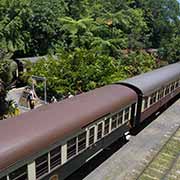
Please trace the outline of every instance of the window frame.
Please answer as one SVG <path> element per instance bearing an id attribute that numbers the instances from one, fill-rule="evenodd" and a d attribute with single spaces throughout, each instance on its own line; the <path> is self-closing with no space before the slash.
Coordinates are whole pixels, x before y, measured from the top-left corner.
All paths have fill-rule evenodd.
<path id="1" fill-rule="evenodd" d="M 165 88 L 165 96 L 167 96 L 170 92 L 170 85 L 167 85 Z"/>
<path id="2" fill-rule="evenodd" d="M 110 134 L 110 124 L 111 124 L 111 118 L 110 117 L 105 118 L 105 120 L 104 120 L 104 131 L 103 134 L 105 137 L 106 135 Z M 109 121 L 107 125 L 106 122 Z M 106 132 L 107 129 L 109 130 Z M 106 129 L 106 128 L 108 128 Z"/>
<path id="3" fill-rule="evenodd" d="M 38 157 L 34 160 L 35 162 L 35 169 L 36 179 L 39 179 L 45 175 L 49 173 L 49 161 L 48 154 L 50 153 L 46 152 L 48 153 L 45 153 L 42 155 Z M 42 168 L 46 170 L 43 171 L 43 174 L 41 171 L 43 170 L 39 170 L 37 172 L 37 168 L 39 168 L 39 167 L 43 165 L 43 167 L 45 163 L 46 164 L 47 162 L 47 168 L 46 166 L 47 170 L 45 168 Z M 45 161 L 44 159 L 43 162 L 38 163 L 38 167 L 37 166 L 37 162 L 35 161 L 37 161 L 41 158 L 44 156 L 46 156 L 47 160 Z M 40 173 L 38 172 L 41 172 L 42 173 Z M 37 175 L 38 174 L 38 177 Z"/>
<path id="4" fill-rule="evenodd" d="M 117 130 L 118 124 L 118 113 L 119 112 L 115 113 L 111 116 L 111 131 L 115 130 L 116 128 Z M 115 126 L 114 127 L 114 125 L 115 125 Z"/>
<path id="5" fill-rule="evenodd" d="M 172 82 L 170 85 L 170 92 L 173 92 L 175 89 L 175 82 Z"/>
<path id="6" fill-rule="evenodd" d="M 175 88 L 176 90 L 179 86 L 179 80 L 175 81 Z"/>
<path id="7" fill-rule="evenodd" d="M 8 174 L 9 180 L 15 180 L 21 178 L 19 177 L 23 178 L 21 177 L 26 176 L 26 179 L 28 180 L 28 169 L 27 165 L 23 165 L 25 166 L 22 166 L 16 169 Z M 22 169 L 23 172 L 21 172 Z M 24 170 L 26 171 L 23 171 Z M 14 173 L 16 174 L 13 174 Z M 7 180 L 7 177 L 6 178 Z"/>
<path id="8" fill-rule="evenodd" d="M 77 154 L 81 153 L 83 151 L 87 148 L 87 131 L 86 130 L 78 134 L 77 139 Z M 79 146 L 79 142 L 81 142 L 84 141 L 85 139 L 85 143 L 82 145 L 85 145 L 85 147 L 79 151 L 79 147 L 82 147 L 80 146 Z M 79 141 L 79 136 L 83 135 L 84 134 L 86 135 L 83 137 L 86 137 L 82 139 L 84 140 L 81 139 L 81 141 Z"/>
<path id="9" fill-rule="evenodd" d="M 146 96 L 143 98 L 141 111 L 142 112 L 149 108 L 149 96 Z"/>
<path id="10" fill-rule="evenodd" d="M 165 88 L 162 88 L 158 90 L 157 101 L 161 100 L 164 96 L 165 92 Z"/>
<path id="11" fill-rule="evenodd" d="M 123 124 L 129 121 L 130 120 L 131 112 L 131 106 L 133 105 L 128 105 L 130 106 L 125 107 L 123 111 L 124 115 L 124 119 Z M 128 109 L 128 112 L 125 111 Z M 128 114 L 128 117 L 125 116 Z"/>
<path id="12" fill-rule="evenodd" d="M 149 104 L 150 106 L 156 103 L 157 101 L 157 91 L 153 92 L 150 96 L 150 103 Z"/>
<path id="13" fill-rule="evenodd" d="M 67 151 L 67 162 L 69 160 L 72 158 L 77 155 L 77 136 L 73 136 L 71 139 L 67 140 L 66 144 L 67 144 L 67 148 L 66 151 Z M 68 142 L 72 141 L 72 140 L 75 140 L 75 143 L 70 146 L 70 148 L 74 147 L 74 150 L 73 151 L 72 150 L 68 153 Z M 75 153 L 74 153 L 74 150 L 75 150 Z M 69 156 L 70 153 L 70 156 Z M 70 152 L 71 152 L 71 153 Z M 73 152 L 73 153 L 72 152 Z"/>
<path id="14" fill-rule="evenodd" d="M 104 121 L 101 121 L 97 123 L 97 128 L 96 141 L 98 141 L 102 139 L 103 137 L 103 133 L 104 135 L 103 130 L 104 128 L 103 127 Z M 101 134 L 100 138 L 98 138 L 99 132 L 98 133 L 98 128 L 100 124 L 102 124 L 101 131 L 100 130 Z"/>
<path id="15" fill-rule="evenodd" d="M 117 117 L 117 127 L 119 127 L 122 126 L 124 124 L 124 109 L 121 109 L 117 114 L 118 117 Z M 120 121 L 120 117 L 121 117 L 121 121 Z M 119 123 L 119 122 L 121 122 Z M 121 115 L 120 115 L 121 114 Z"/>
<path id="16" fill-rule="evenodd" d="M 90 126 L 88 129 L 88 147 L 92 146 L 95 142 L 97 140 L 95 139 L 96 133 L 96 125 L 92 125 L 94 126 Z M 90 137 L 90 131 L 91 129 L 95 129 L 93 131 L 93 136 Z M 90 138 L 93 137 L 93 143 L 90 144 Z"/>
<path id="17" fill-rule="evenodd" d="M 50 168 L 49 166 L 50 170 L 51 171 L 62 165 L 62 156 L 61 158 L 62 154 L 61 156 L 62 152 L 62 146 L 60 145 L 54 148 L 49 151 L 49 162 L 50 160 L 49 164 Z M 54 164 L 52 168 L 52 159 L 57 158 L 59 155 L 58 161 L 59 159 L 59 163 L 54 163 L 56 164 L 54 167 Z M 61 150 L 58 152 L 60 153 L 57 153 L 52 156 L 51 153 L 52 152 L 56 150 L 57 149 Z M 55 162 L 57 161 L 56 159 Z"/>

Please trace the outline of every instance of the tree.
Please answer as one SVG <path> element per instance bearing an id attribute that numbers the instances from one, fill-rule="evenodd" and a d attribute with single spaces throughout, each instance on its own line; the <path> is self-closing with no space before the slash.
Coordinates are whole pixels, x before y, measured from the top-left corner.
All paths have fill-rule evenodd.
<path id="1" fill-rule="evenodd" d="M 58 53 L 55 59 L 51 57 L 47 59 L 48 60 L 43 59 L 37 62 L 37 64 L 33 66 L 29 75 L 43 76 L 47 78 L 47 90 L 49 98 L 53 96 L 60 98 L 62 95 L 66 95 L 70 92 L 75 94 L 79 91 L 87 91 L 104 85 L 113 82 L 115 77 L 113 74 L 119 70 L 117 62 L 111 57 L 104 55 L 98 54 L 93 50 L 88 50 L 80 48 L 76 48 L 71 52 L 62 52 Z M 43 93 L 43 87 L 39 84 L 39 91 Z"/>
<path id="2" fill-rule="evenodd" d="M 175 36 L 161 48 L 160 47 L 159 52 L 161 56 L 161 58 L 168 61 L 168 63 L 174 63 L 180 61 L 180 48 L 179 43 L 180 45 L 180 36 Z"/>
<path id="3" fill-rule="evenodd" d="M 6 88 L 5 89 L 9 87 L 12 82 L 14 77 L 16 74 L 17 68 L 17 64 L 12 60 L 9 58 L 13 55 L 10 53 L 8 54 L 5 52 L 1 54 L 0 59 L 0 78 L 2 81 L 4 85 L 2 85 Z"/>
<path id="4" fill-rule="evenodd" d="M 144 73 L 153 69 L 156 68 L 156 63 L 155 58 L 151 55 L 147 53 L 144 51 L 130 51 L 128 55 L 124 55 L 122 59 L 121 60 L 121 67 L 122 65 L 126 75 L 127 73 L 129 76 L 130 77 L 143 73 Z"/>
<path id="5" fill-rule="evenodd" d="M 94 22 L 92 18 L 85 18 L 77 20 L 72 19 L 74 18 L 67 17 L 63 17 L 65 18 L 59 18 L 60 23 L 62 24 L 61 31 L 65 32 L 64 33 L 63 37 L 64 41 L 64 46 L 68 48 L 66 50 L 70 48 L 71 49 L 78 47 L 80 47 L 89 46 L 86 44 L 90 44 L 86 41 L 93 36 L 90 30 L 94 24 Z"/>
<path id="6" fill-rule="evenodd" d="M 179 4 L 177 0 L 161 0 L 157 1 L 151 0 L 136 0 L 136 5 L 144 11 L 144 16 L 148 25 L 148 26 L 151 31 L 150 33 L 149 31 L 150 39 L 151 43 L 152 41 L 152 46 L 150 47 L 159 48 L 160 46 L 162 41 L 164 41 L 164 39 L 169 40 L 173 35 L 177 26 L 178 26 L 179 22 L 179 17 L 180 13 Z"/>
<path id="7" fill-rule="evenodd" d="M 13 61 L 9 59 L 10 55 L 9 55 L 4 52 L 5 53 L 1 53 L 0 60 L 0 120 L 6 118 L 10 116 L 12 116 L 16 113 L 17 109 L 14 105 L 14 103 L 12 100 L 8 100 L 6 99 L 7 93 L 10 88 L 10 85 L 13 79 L 13 75 L 15 72 L 17 68 L 17 66 Z"/>
<path id="8" fill-rule="evenodd" d="M 119 11 L 116 13 L 112 15 L 111 14 L 112 20 L 113 30 L 115 34 L 114 37 L 115 39 L 117 36 L 117 31 L 124 32 L 120 34 L 121 39 L 123 39 L 125 40 L 127 44 L 125 48 L 131 48 L 129 49 L 138 48 L 143 48 L 145 43 L 148 39 L 148 38 L 146 35 L 146 34 L 148 30 L 147 25 L 144 19 L 142 10 L 141 9 L 137 9 L 129 8 L 128 9 Z M 123 45 L 119 46 L 122 47 L 122 46 Z M 121 35 L 123 34 L 124 36 Z"/>
<path id="9" fill-rule="evenodd" d="M 95 50 L 93 51 L 97 51 L 95 52 L 102 55 L 106 55 L 109 56 L 114 57 L 118 56 L 118 48 L 116 46 L 117 40 L 114 44 L 113 39 L 105 40 L 101 39 L 103 38 L 98 37 L 96 39 L 95 37 L 91 44 L 91 48 Z"/>
<path id="10" fill-rule="evenodd" d="M 32 15 L 29 21 L 29 31 L 31 35 L 31 41 L 29 44 L 30 48 L 28 53 L 34 56 L 37 55 L 42 55 L 46 54 L 52 49 L 54 45 L 58 40 L 59 39 L 61 39 L 61 33 L 60 29 L 61 27 L 59 23 L 58 18 L 62 17 L 65 15 L 66 5 L 64 1 L 65 0 L 50 0 L 52 1 L 46 0 L 31 0 L 30 6 L 32 10 Z"/>
<path id="11" fill-rule="evenodd" d="M 66 5 L 67 3 L 66 15 L 71 18 L 76 19 L 76 20 L 79 19 L 86 17 L 88 17 L 89 14 L 88 11 L 89 6 L 90 8 L 88 0 L 65 0 Z"/>
<path id="12" fill-rule="evenodd" d="M 7 51 L 12 52 L 18 51 L 22 51 L 26 52 L 27 48 L 27 44 L 30 40 L 30 35 L 26 28 L 26 25 L 28 21 L 28 19 L 31 13 L 31 9 L 29 7 L 29 0 L 16 0 L 18 1 L 10 0 L 1 0 L 0 3 L 0 48 L 6 49 Z"/>

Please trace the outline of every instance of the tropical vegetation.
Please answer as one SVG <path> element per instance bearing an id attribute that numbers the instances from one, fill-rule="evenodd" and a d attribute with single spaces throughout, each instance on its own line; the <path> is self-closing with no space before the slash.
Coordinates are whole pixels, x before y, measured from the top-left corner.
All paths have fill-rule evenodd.
<path id="1" fill-rule="evenodd" d="M 63 97 L 69 92 L 75 94 L 85 91 L 148 71 L 159 66 L 162 62 L 169 63 L 173 63 L 179 61 L 180 55 L 180 7 L 177 0 L 123 0 L 119 1 L 115 0 L 109 0 L 105 1 L 99 0 L 26 0 L 0 0 L 0 68 L 1 92 L 6 92 L 7 90 L 13 79 L 13 74 L 12 59 L 24 57 L 42 56 L 46 55 L 48 58 L 39 60 L 36 64 L 32 64 L 29 71 L 20 78 L 26 80 L 32 75 L 42 76 L 47 78 L 47 90 L 49 98 L 54 95 L 59 98 Z M 44 91 L 41 83 L 36 85 L 40 95 Z M 1 98 L 1 102 L 5 103 L 6 93 Z"/>

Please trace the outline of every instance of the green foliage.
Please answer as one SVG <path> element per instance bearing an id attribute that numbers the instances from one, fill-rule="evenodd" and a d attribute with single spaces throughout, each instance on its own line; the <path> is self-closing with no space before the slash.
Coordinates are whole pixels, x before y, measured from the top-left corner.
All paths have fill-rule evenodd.
<path id="1" fill-rule="evenodd" d="M 17 64 L 12 60 L 10 58 L 11 54 L 6 54 L 8 55 L 1 56 L 0 59 L 0 78 L 4 83 L 5 88 L 7 88 L 9 86 L 13 79 L 13 77 L 16 73 L 17 68 Z"/>
<path id="2" fill-rule="evenodd" d="M 118 69 L 117 63 L 113 58 L 103 55 L 97 54 L 93 51 L 89 51 L 84 49 L 75 48 L 74 52 L 69 53 L 65 52 L 58 54 L 59 59 L 54 59 L 51 57 L 48 58 L 48 60 L 43 59 L 37 62 L 37 64 L 32 67 L 31 74 L 37 75 L 39 76 L 43 76 L 47 78 L 47 88 L 50 96 L 55 95 L 57 96 L 62 95 L 67 95 L 68 92 L 75 94 L 79 91 L 87 91 L 96 87 L 99 87 L 103 85 L 108 84 L 112 82 L 114 77 L 113 75 Z M 43 92 L 43 88 L 41 84 L 41 92 Z"/>
<path id="3" fill-rule="evenodd" d="M 0 79 L 0 120 L 3 119 L 4 114 L 6 113 L 7 105 L 7 101 L 5 100 L 6 96 L 6 92 L 7 93 L 4 86 L 4 82 Z"/>
<path id="4" fill-rule="evenodd" d="M 177 0 L 120 0 L 122 1 L 112 0 L 105 1 L 99 0 L 38 0 L 0 0 L 0 77 L 3 81 L 5 87 L 11 82 L 13 73 L 16 68 L 10 60 L 5 60 L 4 55 L 13 52 L 13 58 L 43 55 L 50 54 L 56 54 L 58 58 L 49 57 L 47 60 L 43 59 L 35 64 L 30 64 L 29 69 L 33 71 L 21 76 L 25 84 L 27 82 L 30 75 L 37 75 L 47 77 L 47 90 L 50 96 L 54 95 L 58 96 L 62 95 L 66 95 L 69 91 L 75 94 L 78 91 L 86 91 L 115 81 L 142 73 L 155 68 L 155 60 L 151 55 L 146 53 L 144 49 L 153 48 L 158 48 L 160 53 L 160 57 L 171 63 L 179 61 L 180 26 L 180 12 Z M 39 83 L 36 85 L 40 92 L 43 92 L 43 84 Z M 121 54 L 122 50 L 131 52 L 126 54 Z"/>
<path id="5" fill-rule="evenodd" d="M 11 60 L 10 59 L 11 54 L 6 54 L 2 52 L 0 58 L 0 120 L 8 117 L 14 115 L 15 111 L 18 108 L 13 107 L 14 102 L 6 100 L 7 93 L 10 88 L 10 84 L 12 83 L 13 77 L 16 71 L 17 67 L 17 65 Z"/>
<path id="6" fill-rule="evenodd" d="M 174 63 L 180 61 L 180 45 L 179 47 L 180 41 L 180 36 L 175 36 L 177 37 L 173 37 L 170 41 L 165 44 L 163 48 L 159 49 L 160 52 L 163 59 L 168 61 L 170 63 Z"/>
<path id="7" fill-rule="evenodd" d="M 171 38 L 180 33 L 179 32 L 180 22 L 179 18 L 180 12 L 177 0 L 161 0 L 157 1 L 151 0 L 120 0 L 122 1 L 112 0 L 104 1 L 98 0 L 94 1 L 90 0 L 51 0 L 53 1 L 45 0 L 0 0 L 0 48 L 6 49 L 9 52 L 14 52 L 14 57 L 19 56 L 30 56 L 43 55 L 56 52 L 56 49 L 62 48 L 70 51 L 77 47 L 87 49 L 96 48 L 106 54 L 117 58 L 117 53 L 118 49 L 128 48 L 132 49 L 151 48 L 162 48 L 162 42 L 169 42 Z M 98 45 L 101 40 L 104 45 Z"/>
<path id="8" fill-rule="evenodd" d="M 15 0 L 17 1 L 11 0 L 1 0 L 0 3 L 0 48 L 2 48 L 6 49 L 11 52 L 16 52 L 14 51 L 20 50 L 25 51 L 26 47 L 26 43 L 28 42 L 30 38 L 30 34 L 26 28 L 26 25 L 29 17 L 31 13 L 31 9 L 29 7 L 29 0 Z"/>
<path id="9" fill-rule="evenodd" d="M 29 75 L 33 75 L 42 76 L 47 78 L 47 88 L 48 96 L 50 97 L 54 95 L 57 97 L 66 96 L 70 92 L 74 94 L 84 91 L 88 91 L 95 88 L 118 81 L 122 79 L 136 75 L 150 70 L 155 68 L 155 59 L 150 55 L 143 51 L 131 52 L 128 56 L 124 55 L 118 61 L 111 57 L 97 53 L 95 50 L 88 50 L 80 48 L 76 48 L 71 52 L 60 51 L 57 55 L 58 58 L 49 57 L 48 59 L 43 59 L 39 61 L 33 66 Z M 42 96 L 44 89 L 43 84 L 38 83 L 37 88 L 41 93 Z"/>
<path id="10" fill-rule="evenodd" d="M 67 9 L 65 2 L 64 4 L 64 0 L 50 0 L 52 1 L 46 0 L 31 0 L 30 4 L 31 10 L 32 8 L 32 13 L 29 24 L 29 30 L 31 34 L 30 50 L 29 54 L 30 53 L 34 55 L 40 55 L 47 54 L 49 50 L 53 47 L 54 42 L 55 42 L 60 38 L 61 38 L 60 30 L 61 26 L 58 22 L 58 18 L 62 17 L 65 15 L 66 7 Z"/>
<path id="11" fill-rule="evenodd" d="M 59 22 L 62 24 L 61 29 L 64 33 L 63 39 L 64 43 L 63 46 L 67 48 L 68 49 L 73 49 L 77 47 L 84 47 L 87 41 L 85 40 L 90 37 L 88 36 L 92 37 L 90 30 L 94 24 L 94 22 L 92 18 L 85 18 L 77 20 L 75 20 L 69 17 L 65 17 L 63 18 L 59 18 Z"/>
<path id="12" fill-rule="evenodd" d="M 83 17 L 87 17 L 88 13 L 89 14 L 87 6 L 88 7 L 89 7 L 89 3 L 88 0 L 65 0 L 66 6 L 67 4 L 67 9 L 66 13 L 67 13 L 66 15 L 74 19 L 79 19 Z"/>
<path id="13" fill-rule="evenodd" d="M 152 44 L 152 46 L 156 48 L 160 47 L 161 43 L 161 41 L 167 39 L 167 40 L 171 38 L 178 27 L 179 22 L 180 8 L 179 4 L 177 0 L 160 0 L 156 1 L 152 0 L 137 0 L 137 6 L 143 10 L 144 12 L 144 16 L 147 22 L 149 29 L 150 40 Z"/>
<path id="14" fill-rule="evenodd" d="M 122 60 L 122 64 L 124 67 L 125 72 L 130 76 L 134 76 L 139 74 L 144 73 L 151 70 L 155 68 L 156 66 L 155 58 L 151 55 L 147 53 L 144 51 L 137 51 L 135 52 L 133 51 L 128 54 L 129 55 L 124 55 L 124 56 Z"/>
<path id="15" fill-rule="evenodd" d="M 65 13 L 66 5 L 63 0 L 62 1 L 58 0 L 54 0 L 50 1 L 46 0 L 38 0 L 40 1 L 32 0 L 0 0 L 0 48 L 4 48 L 11 52 L 15 52 L 15 54 L 20 55 L 29 54 L 30 56 L 40 54 L 46 54 L 60 35 L 60 27 L 58 22 L 58 18 L 62 17 Z"/>

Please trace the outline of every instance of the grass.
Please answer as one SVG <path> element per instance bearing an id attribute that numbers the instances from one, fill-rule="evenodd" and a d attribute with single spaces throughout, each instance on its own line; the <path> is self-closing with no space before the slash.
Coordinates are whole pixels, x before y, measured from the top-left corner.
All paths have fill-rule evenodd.
<path id="1" fill-rule="evenodd" d="M 160 180 L 165 177 L 167 177 L 168 180 L 179 180 L 180 178 L 180 128 L 168 141 L 163 147 L 157 154 L 147 167 L 145 168 L 143 172 L 138 179 L 139 180 Z"/>

